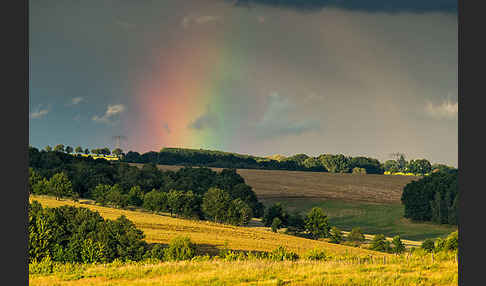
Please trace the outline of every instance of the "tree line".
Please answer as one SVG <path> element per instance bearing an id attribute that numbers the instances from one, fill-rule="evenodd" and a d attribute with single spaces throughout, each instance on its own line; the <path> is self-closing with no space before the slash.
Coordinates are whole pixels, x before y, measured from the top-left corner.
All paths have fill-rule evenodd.
<path id="1" fill-rule="evenodd" d="M 253 190 L 234 169 L 224 169 L 220 172 L 216 172 L 208 168 L 196 168 L 188 167 L 182 168 L 175 172 L 159 170 L 154 164 L 145 164 L 141 169 L 124 163 L 110 164 L 107 160 L 84 157 L 75 157 L 59 152 L 51 152 L 41 151 L 31 148 L 29 159 L 29 192 L 35 194 L 43 194 L 52 195 L 58 198 L 67 197 L 92 199 L 99 204 L 124 208 L 130 205 L 144 208 L 153 212 L 165 211 L 183 217 L 208 220 L 239 225 L 245 225 L 254 217 L 259 217 L 263 216 L 264 206 L 258 200 Z"/>
<path id="2" fill-rule="evenodd" d="M 49 152 L 53 151 L 58 152 L 63 152 L 69 154 L 73 153 L 73 152 L 77 154 L 84 154 L 107 155 L 114 154 L 112 155 L 122 156 L 123 154 L 123 150 L 119 148 L 114 148 L 116 149 L 111 150 L 107 147 L 90 149 L 79 146 L 73 149 L 74 148 L 70 146 L 66 146 L 63 144 L 57 144 L 56 146 L 52 147 L 48 144 L 44 149 L 44 151 Z"/>
<path id="3" fill-rule="evenodd" d="M 261 169 L 276 170 L 288 170 L 311 171 L 341 173 L 350 173 L 355 172 L 373 174 L 383 174 L 384 170 L 382 165 L 377 159 L 365 157 L 351 157 L 340 154 L 336 155 L 328 154 L 324 154 L 316 157 L 312 157 L 305 154 L 299 154 L 279 160 L 275 160 L 268 158 L 218 151 L 177 148 L 164 148 L 159 152 L 152 151 L 141 154 L 137 152 L 129 151 L 124 157 L 124 162 L 139 163 L 150 163 L 170 165 L 187 165 L 226 168 Z"/>
<path id="4" fill-rule="evenodd" d="M 169 165 L 199 166 L 223 168 L 281 170 L 309 171 L 337 173 L 373 174 L 396 173 L 411 173 L 419 175 L 424 175 L 436 171 L 448 171 L 456 168 L 441 164 L 433 164 L 425 159 L 414 159 L 407 161 L 402 153 L 396 160 L 388 160 L 383 163 L 376 159 L 362 156 L 353 157 L 340 154 L 324 154 L 314 157 L 303 154 L 298 154 L 288 157 L 281 156 L 280 160 L 264 157 L 260 157 L 220 151 L 198 149 L 176 148 L 164 148 L 159 152 L 151 151 L 141 154 L 132 150 L 125 154 L 123 150 L 119 148 L 111 150 L 106 147 L 89 150 L 78 146 L 74 150 L 77 154 L 116 155 L 125 162 L 134 163 L 149 163 Z M 53 148 L 47 145 L 43 150 L 72 153 L 73 148 L 59 143 Z"/>

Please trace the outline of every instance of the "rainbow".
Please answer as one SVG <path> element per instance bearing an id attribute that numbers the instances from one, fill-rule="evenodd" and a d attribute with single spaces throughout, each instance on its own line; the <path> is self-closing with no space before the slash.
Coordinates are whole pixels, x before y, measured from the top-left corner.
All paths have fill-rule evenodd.
<path id="1" fill-rule="evenodd" d="M 203 38 L 197 34 L 190 34 L 168 48 L 162 55 L 160 50 L 155 49 L 151 56 L 155 60 L 151 71 L 140 76 L 137 80 L 138 85 L 135 92 L 134 100 L 135 112 L 138 117 L 135 124 L 130 124 L 129 133 L 129 144 L 131 149 L 139 152 L 158 151 L 164 147 L 170 147 L 216 149 L 225 150 L 230 143 L 231 137 L 229 130 L 225 126 L 225 118 L 230 115 L 225 112 L 221 90 L 224 80 L 225 74 L 234 62 L 229 53 L 229 49 L 220 47 L 223 34 L 211 35 L 211 39 Z M 217 130 L 211 129 L 192 129 L 188 127 L 194 120 L 207 112 L 208 108 L 217 115 L 219 126 Z"/>

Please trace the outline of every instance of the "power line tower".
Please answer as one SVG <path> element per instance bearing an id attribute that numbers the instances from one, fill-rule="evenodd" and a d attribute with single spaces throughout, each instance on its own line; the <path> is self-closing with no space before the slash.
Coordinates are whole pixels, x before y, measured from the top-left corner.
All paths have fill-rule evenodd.
<path id="1" fill-rule="evenodd" d="M 117 136 L 113 136 L 112 138 L 115 142 L 115 148 L 120 148 L 121 150 L 121 142 L 122 140 L 126 140 L 127 138 L 126 136 L 120 135 L 115 135 Z"/>

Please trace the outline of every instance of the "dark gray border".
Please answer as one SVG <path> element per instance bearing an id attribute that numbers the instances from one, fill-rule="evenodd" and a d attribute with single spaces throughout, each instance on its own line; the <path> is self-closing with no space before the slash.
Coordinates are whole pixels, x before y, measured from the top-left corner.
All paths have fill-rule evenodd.
<path id="1" fill-rule="evenodd" d="M 1 121 L 3 125 L 2 147 L 4 164 L 2 182 L 8 182 L 2 185 L 2 223 L 4 224 L 2 234 L 2 245 L 6 252 L 3 256 L 4 267 L 1 280 L 3 285 L 28 285 L 28 233 L 27 229 L 28 221 L 27 212 L 28 196 L 27 191 L 28 169 L 28 149 L 29 129 L 28 114 L 29 110 L 28 83 L 29 68 L 28 45 L 28 0 L 10 1 L 3 3 L 2 8 L 2 42 L 1 46 L 3 51 L 2 56 L 2 104 Z"/>
<path id="2" fill-rule="evenodd" d="M 481 136 L 484 132 L 484 105 L 478 99 L 484 99 L 484 68 L 485 64 L 484 53 L 486 47 L 480 36 L 484 28 L 484 11 L 480 5 L 481 1 L 467 1 L 467 7 L 463 1 L 459 1 L 458 23 L 459 51 L 458 59 L 459 77 L 458 82 L 459 94 L 458 98 L 459 106 L 459 115 L 458 119 L 459 127 L 458 141 L 459 151 L 458 165 L 459 169 L 459 188 L 460 192 L 459 207 L 459 285 L 477 285 L 482 284 L 483 262 L 484 256 L 483 252 L 484 246 L 483 235 L 480 234 L 484 224 L 484 188 L 484 184 L 481 179 L 485 177 L 484 169 L 481 165 L 481 153 L 484 149 L 485 143 Z"/>

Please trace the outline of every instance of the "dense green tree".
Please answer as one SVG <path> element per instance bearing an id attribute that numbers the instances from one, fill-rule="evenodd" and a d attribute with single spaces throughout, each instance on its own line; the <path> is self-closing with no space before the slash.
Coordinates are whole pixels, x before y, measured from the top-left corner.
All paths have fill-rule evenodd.
<path id="1" fill-rule="evenodd" d="M 458 193 L 457 184 L 457 172 L 454 171 L 449 173 L 441 172 L 432 173 L 418 180 L 411 182 L 404 187 L 401 200 L 405 207 L 405 212 L 404 217 L 420 221 L 429 221 L 433 219 L 434 221 L 447 224 L 449 216 L 449 209 L 453 209 L 452 206 Z"/>
<path id="2" fill-rule="evenodd" d="M 433 164 L 431 167 L 432 171 L 435 172 L 445 172 L 447 173 L 456 169 L 453 167 L 442 164 Z"/>
<path id="3" fill-rule="evenodd" d="M 143 198 L 144 194 L 141 189 L 140 186 L 135 186 L 131 187 L 128 193 L 128 204 L 130 205 L 137 206 L 141 206 L 143 203 Z"/>
<path id="4" fill-rule="evenodd" d="M 373 237 L 370 249 L 377 251 L 386 252 L 391 252 L 391 244 L 390 242 L 386 240 L 385 236 L 382 234 L 377 234 Z"/>
<path id="5" fill-rule="evenodd" d="M 316 239 L 325 237 L 329 237 L 330 226 L 329 225 L 327 216 L 321 208 L 315 207 L 314 206 L 306 216 L 306 229 L 310 234 L 313 239 Z"/>
<path id="6" fill-rule="evenodd" d="M 34 201 L 29 207 L 29 261 L 40 260 L 46 257 L 51 257 L 53 261 L 66 262 L 111 262 L 116 258 L 124 260 L 140 260 L 143 256 L 147 246 L 142 232 L 136 228 L 134 224 L 123 216 L 115 220 L 104 220 L 98 213 L 85 208 L 78 208 L 70 206 L 64 206 L 56 208 L 44 208 Z"/>
<path id="7" fill-rule="evenodd" d="M 319 156 L 319 159 L 324 167 L 326 168 L 328 172 L 337 173 L 348 173 L 350 170 L 350 159 L 347 157 L 341 154 L 335 155 L 330 154 L 327 154 Z"/>
<path id="8" fill-rule="evenodd" d="M 124 194 L 122 189 L 119 184 L 114 184 L 110 189 L 105 195 L 107 202 L 119 207 L 124 208 L 128 205 L 129 201 L 129 199 L 128 195 Z"/>
<path id="9" fill-rule="evenodd" d="M 48 145 L 43 149 L 48 152 L 52 151 L 52 147 Z"/>
<path id="10" fill-rule="evenodd" d="M 419 174 L 423 175 L 431 172 L 431 165 L 429 161 L 425 159 L 419 159 L 415 160 L 411 160 L 408 164 L 407 167 L 407 171 L 415 174 Z"/>
<path id="11" fill-rule="evenodd" d="M 338 228 L 334 226 L 332 227 L 331 227 L 329 235 L 331 244 L 332 243 L 337 243 L 337 244 L 341 243 L 343 239 L 343 235 L 341 230 Z"/>
<path id="12" fill-rule="evenodd" d="M 288 215 L 287 218 L 287 226 L 289 230 L 290 231 L 301 232 L 305 231 L 305 220 L 300 213 L 296 212 L 293 213 Z"/>
<path id="13" fill-rule="evenodd" d="M 277 232 L 279 228 L 283 227 L 282 226 L 282 222 L 279 217 L 275 217 L 272 222 L 271 227 L 271 228 L 273 232 Z"/>
<path id="14" fill-rule="evenodd" d="M 107 198 L 106 196 L 111 189 L 111 186 L 106 184 L 99 184 L 93 189 L 92 193 L 92 197 L 96 202 L 101 204 L 103 206 L 107 204 L 108 202 Z"/>
<path id="15" fill-rule="evenodd" d="M 201 198 L 196 194 L 191 191 L 190 191 L 183 193 L 182 198 L 181 196 L 182 204 L 181 211 L 177 214 L 187 218 L 196 218 L 198 219 L 202 217 L 201 206 L 201 202 L 202 204 Z"/>
<path id="16" fill-rule="evenodd" d="M 41 175 L 33 169 L 34 168 L 29 167 L 29 174 L 28 187 L 28 191 L 29 193 L 33 193 L 33 186 L 35 185 L 43 179 Z"/>
<path id="17" fill-rule="evenodd" d="M 167 195 L 167 205 L 171 214 L 171 217 L 174 213 L 175 214 L 179 215 L 183 213 L 184 201 L 184 192 L 177 190 L 170 190 Z"/>
<path id="18" fill-rule="evenodd" d="M 392 252 L 396 254 L 399 254 L 404 252 L 405 250 L 405 246 L 401 240 L 400 236 L 398 235 L 394 237 L 393 238 L 391 243 L 392 247 Z"/>
<path id="19" fill-rule="evenodd" d="M 49 181 L 48 187 L 49 191 L 49 195 L 50 194 L 54 195 L 57 200 L 58 200 L 64 197 L 69 197 L 73 195 L 72 183 L 70 181 L 65 173 L 61 172 L 62 173 L 57 173 L 53 175 Z"/>
<path id="20" fill-rule="evenodd" d="M 229 205 L 231 201 L 230 195 L 225 191 L 218 188 L 210 188 L 204 195 L 202 205 L 202 210 L 205 217 L 211 220 L 218 222 L 225 222 L 227 219 Z"/>
<path id="21" fill-rule="evenodd" d="M 74 151 L 79 154 L 83 153 L 83 148 L 81 146 L 77 146 Z"/>
<path id="22" fill-rule="evenodd" d="M 87 147 L 84 151 L 84 154 L 88 155 L 89 153 L 90 155 L 90 152 L 88 148 Z"/>
<path id="23" fill-rule="evenodd" d="M 153 190 L 145 194 L 143 198 L 143 208 L 156 212 L 169 209 L 168 208 L 167 197 L 167 193 L 162 192 L 159 190 L 153 189 Z"/>
<path id="24" fill-rule="evenodd" d="M 387 160 L 384 164 L 384 170 L 393 173 L 395 173 L 400 171 L 400 164 L 395 160 Z"/>
<path id="25" fill-rule="evenodd" d="M 54 151 L 58 152 L 62 152 L 66 151 L 63 149 L 65 148 L 63 144 L 59 144 L 54 147 Z"/>
<path id="26" fill-rule="evenodd" d="M 252 210 L 244 201 L 239 198 L 232 200 L 229 206 L 228 211 L 228 223 L 235 225 L 247 225 L 251 220 L 253 215 L 252 214 Z"/>
<path id="27" fill-rule="evenodd" d="M 423 241 L 420 247 L 428 252 L 430 252 L 434 251 L 435 247 L 435 244 L 433 239 L 428 238 Z"/>
<path id="28" fill-rule="evenodd" d="M 325 170 L 325 169 L 322 164 L 317 158 L 313 157 L 309 157 L 302 162 L 302 164 L 305 168 L 316 171 L 321 171 Z"/>
<path id="29" fill-rule="evenodd" d="M 275 217 L 278 217 L 281 221 L 284 226 L 287 226 L 288 222 L 288 216 L 287 212 L 285 212 L 281 203 L 275 203 L 266 209 L 264 215 L 262 219 L 262 223 L 267 227 L 271 226 L 272 223 Z"/>
<path id="30" fill-rule="evenodd" d="M 353 227 L 349 234 L 348 232 L 347 238 L 348 240 L 356 242 L 362 242 L 365 240 L 365 236 L 364 235 L 359 227 L 355 227 L 354 229 Z"/>
<path id="31" fill-rule="evenodd" d="M 70 146 L 66 146 L 65 151 L 65 152 L 69 154 L 73 152 L 73 148 Z"/>
<path id="32" fill-rule="evenodd" d="M 354 157 L 350 158 L 349 163 L 349 168 L 353 170 L 354 168 L 358 168 L 360 174 L 383 174 L 383 169 L 379 161 L 376 159 L 365 157 L 360 156 L 358 157 Z"/>

